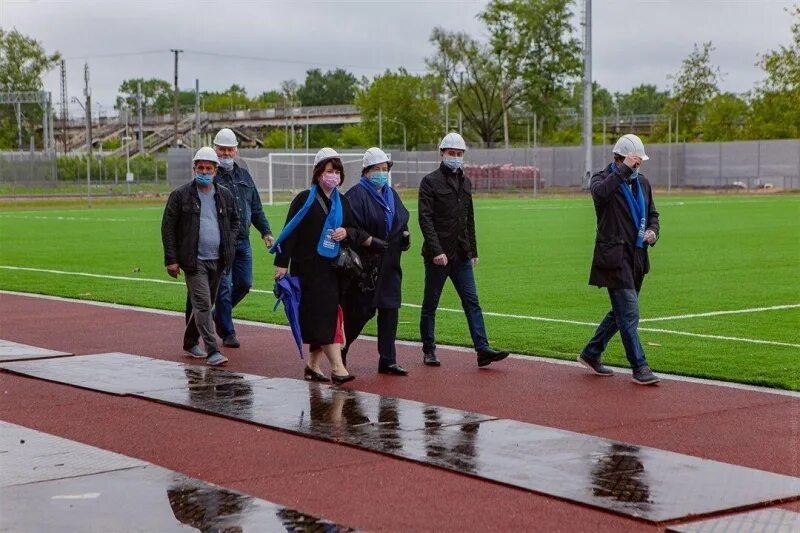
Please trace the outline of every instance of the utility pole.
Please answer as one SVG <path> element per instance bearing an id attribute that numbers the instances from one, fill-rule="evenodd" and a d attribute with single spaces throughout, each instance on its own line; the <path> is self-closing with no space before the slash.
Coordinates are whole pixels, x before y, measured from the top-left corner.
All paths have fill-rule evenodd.
<path id="1" fill-rule="evenodd" d="M 591 0 L 584 0 L 584 54 L 583 105 L 583 140 L 585 155 L 585 175 L 587 179 L 591 174 L 593 169 L 592 158 L 592 99 L 593 95 L 592 70 L 592 45 L 591 41 L 592 37 L 591 22 L 592 15 L 591 4 Z"/>
<path id="2" fill-rule="evenodd" d="M 68 151 L 67 128 L 67 124 L 69 115 L 68 112 L 67 86 L 66 79 L 66 68 L 65 59 L 60 61 L 61 87 L 61 132 L 63 151 L 65 155 Z"/>
<path id="3" fill-rule="evenodd" d="M 89 87 L 89 72 L 88 61 L 85 65 L 84 72 L 85 84 L 84 93 L 86 100 L 85 108 L 87 127 L 87 197 L 89 209 L 91 207 L 91 162 L 93 157 L 92 142 L 91 102 L 91 91 Z"/>
<path id="4" fill-rule="evenodd" d="M 141 82 L 138 82 L 137 87 L 137 96 L 138 118 L 138 154 L 144 154 L 143 126 L 143 97 L 142 93 Z"/>
<path id="5" fill-rule="evenodd" d="M 201 141 L 200 113 L 200 102 L 199 83 L 199 79 L 196 79 L 195 90 L 195 137 L 194 148 L 195 150 L 199 149 Z"/>
<path id="6" fill-rule="evenodd" d="M 382 124 L 383 120 L 382 115 L 382 107 L 379 107 L 378 118 L 378 147 L 382 149 L 383 145 L 382 144 Z"/>
<path id="7" fill-rule="evenodd" d="M 173 113 L 175 146 L 178 146 L 178 98 L 179 94 L 178 81 L 178 69 L 179 55 L 184 50 L 176 49 L 169 50 L 174 54 L 174 84 L 173 107 Z"/>

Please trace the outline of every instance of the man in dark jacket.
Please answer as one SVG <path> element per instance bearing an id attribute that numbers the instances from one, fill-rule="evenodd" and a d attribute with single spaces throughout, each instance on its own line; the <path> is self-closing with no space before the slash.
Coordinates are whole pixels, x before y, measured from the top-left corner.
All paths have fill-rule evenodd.
<path id="1" fill-rule="evenodd" d="M 225 347 L 238 348 L 240 343 L 236 336 L 232 316 L 232 309 L 248 294 L 253 282 L 252 253 L 249 237 L 251 223 L 257 228 L 268 250 L 274 241 L 270 226 L 264 213 L 258 191 L 249 172 L 234 161 L 238 150 L 238 141 L 233 131 L 223 127 L 214 138 L 214 149 L 221 161 L 214 181 L 226 188 L 233 194 L 240 221 L 240 225 L 235 244 L 235 254 L 232 265 L 222 275 L 214 309 L 214 319 L 217 332 L 223 341 Z"/>
<path id="2" fill-rule="evenodd" d="M 194 180 L 171 192 L 164 212 L 161 231 L 165 265 L 170 276 L 176 279 L 183 268 L 190 305 L 183 345 L 189 355 L 198 358 L 207 358 L 207 364 L 214 366 L 225 364 L 228 360 L 218 349 L 211 312 L 221 273 L 224 269 L 229 267 L 234 256 L 234 242 L 239 230 L 239 218 L 232 194 L 226 188 L 214 186 L 213 180 L 219 161 L 215 151 L 209 147 L 202 147 L 193 158 Z M 202 350 L 198 343 L 201 335 L 207 351 Z"/>
<path id="3" fill-rule="evenodd" d="M 424 177 L 419 186 L 418 216 L 423 236 L 422 254 L 425 266 L 425 286 L 420 322 L 420 331 L 423 344 L 423 362 L 430 366 L 439 366 L 440 362 L 435 353 L 435 314 L 445 281 L 450 278 L 461 300 L 474 346 L 477 353 L 478 366 L 483 367 L 507 357 L 510 353 L 492 349 L 488 342 L 473 273 L 473 266 L 478 263 L 471 184 L 461 168 L 466 147 L 464 140 L 459 134 L 453 132 L 446 135 L 440 144 L 440 154 L 442 161 L 438 169 Z"/>
<path id="4" fill-rule="evenodd" d="M 602 364 L 601 358 L 611 338 L 619 330 L 626 355 L 633 371 L 633 382 L 650 386 L 660 381 L 648 366 L 638 334 L 639 310 L 638 299 L 644 277 L 649 271 L 648 247 L 654 246 L 659 234 L 659 215 L 654 204 L 650 183 L 639 171 L 641 163 L 649 159 L 645 153 L 642 141 L 636 135 L 628 134 L 619 139 L 614 148 L 614 161 L 590 179 L 590 187 L 597 219 L 596 239 L 589 283 L 594 286 L 607 288 L 612 307 L 598 327 L 594 335 L 578 357 L 578 361 L 600 376 L 611 376 L 614 372 Z"/>

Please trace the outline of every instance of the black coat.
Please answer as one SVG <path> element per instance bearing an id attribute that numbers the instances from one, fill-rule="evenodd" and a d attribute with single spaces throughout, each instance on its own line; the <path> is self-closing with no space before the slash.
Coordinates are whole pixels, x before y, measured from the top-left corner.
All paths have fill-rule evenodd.
<path id="1" fill-rule="evenodd" d="M 625 198 L 620 188 L 620 184 L 625 183 L 632 173 L 632 169 L 621 163 L 615 172 L 609 167 L 591 177 L 590 186 L 597 219 L 596 238 L 589 283 L 599 287 L 640 289 L 645 274 L 649 272 L 648 245 L 641 249 L 635 246 L 637 231 L 633 224 Z M 643 191 L 647 215 L 646 228 L 660 234 L 659 215 L 653 201 L 652 190 L 648 180 L 640 173 L 638 179 Z"/>
<path id="2" fill-rule="evenodd" d="M 359 299 L 363 305 L 375 308 L 398 309 L 401 304 L 401 288 L 402 278 L 401 261 L 402 233 L 408 230 L 409 213 L 395 190 L 390 188 L 395 201 L 395 218 L 390 232 L 387 236 L 384 210 L 363 186 L 357 185 L 350 188 L 346 194 L 350 204 L 356 224 L 367 234 L 388 241 L 389 247 L 382 255 L 373 254 L 368 250 L 360 250 L 363 264 L 368 268 L 376 266 L 378 273 L 374 291 L 363 292 L 355 282 L 348 290 L 357 292 L 363 296 Z"/>
<path id="3" fill-rule="evenodd" d="M 177 263 L 184 272 L 193 273 L 197 271 L 197 262 L 201 208 L 196 183 L 192 181 L 174 190 L 170 195 L 163 215 L 161 231 L 165 266 Z M 235 238 L 238 233 L 240 222 L 232 194 L 226 188 L 214 186 L 215 192 L 214 197 L 220 234 L 220 243 L 219 256 L 224 268 L 230 267 L 235 254 Z"/>
<path id="4" fill-rule="evenodd" d="M 282 252 L 275 257 L 274 265 L 280 267 L 289 267 L 291 274 L 299 277 L 301 286 L 300 321 L 303 341 L 308 344 L 317 345 L 332 344 L 336 332 L 337 308 L 342 302 L 345 282 L 332 266 L 332 259 L 320 256 L 317 252 L 317 247 L 327 215 L 318 201 L 314 201 L 306 215 L 296 228 L 281 244 Z M 357 228 L 348 200 L 344 195 L 340 195 L 343 213 L 342 227 L 347 230 L 348 236 L 342 244 L 355 246 L 369 237 Z M 303 205 L 309 194 L 310 189 L 301 192 L 292 200 L 286 219 L 287 224 Z M 330 209 L 330 201 L 318 187 L 318 196 L 323 199 L 328 209 Z"/>
<path id="5" fill-rule="evenodd" d="M 419 192 L 418 213 L 419 223 L 423 236 L 422 255 L 427 261 L 438 255 L 445 254 L 451 260 L 455 258 L 468 259 L 478 257 L 475 229 L 471 181 L 464 175 L 462 170 L 452 171 L 442 163 L 438 169 L 425 176 L 420 183 Z"/>

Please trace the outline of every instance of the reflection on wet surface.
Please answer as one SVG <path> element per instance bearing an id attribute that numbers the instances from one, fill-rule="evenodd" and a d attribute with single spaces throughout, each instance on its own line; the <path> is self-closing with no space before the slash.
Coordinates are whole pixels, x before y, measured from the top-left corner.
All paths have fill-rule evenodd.
<path id="1" fill-rule="evenodd" d="M 285 378 L 268 378 L 140 358 L 134 362 L 136 384 L 124 383 L 124 390 L 145 398 L 390 455 L 652 521 L 660 522 L 800 496 L 800 479 L 645 447 L 640 447 L 587 435 L 401 399 Z M 22 373 L 21 365 L 35 369 L 34 376 L 107 390 L 121 383 L 108 367 L 119 359 L 99 358 L 93 363 L 85 356 L 86 361 L 73 365 L 66 377 L 59 374 L 65 367 L 48 361 L 0 365 Z M 150 382 L 146 379 L 149 362 Z"/>
<path id="2" fill-rule="evenodd" d="M 96 448 L 11 424 L 2 423 L 0 427 L 6 440 L 17 445 L 3 443 L 0 454 L 10 456 L 7 462 L 27 460 L 31 453 L 22 451 L 27 443 L 34 443 L 38 451 L 48 457 L 58 458 L 64 468 L 53 465 L 41 466 L 36 476 L 28 476 L 27 484 L 5 485 L 0 489 L 0 531 L 80 531 L 84 532 L 133 531 L 187 531 L 186 525 L 199 531 L 226 533 L 260 531 L 321 532 L 331 533 L 351 530 L 324 520 L 250 496 L 220 487 L 140 461 Z M 131 467 L 114 471 L 103 471 L 107 464 L 128 460 Z M 90 467 L 93 462 L 98 464 L 94 471 Z M 72 472 L 71 477 L 64 477 L 65 472 Z"/>
<path id="3" fill-rule="evenodd" d="M 684 533 L 797 533 L 800 529 L 800 513 L 778 508 L 773 508 L 746 513 L 667 527 L 667 532 Z"/>
<path id="4" fill-rule="evenodd" d="M 46 358 L 72 356 L 72 353 L 62 352 L 33 346 L 0 339 L 0 361 L 17 361 Z"/>

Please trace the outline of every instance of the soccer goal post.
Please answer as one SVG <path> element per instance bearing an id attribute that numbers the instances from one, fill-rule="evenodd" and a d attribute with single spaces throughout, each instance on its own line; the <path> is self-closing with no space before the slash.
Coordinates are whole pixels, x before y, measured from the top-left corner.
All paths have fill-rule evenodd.
<path id="1" fill-rule="evenodd" d="M 243 158 L 263 199 L 266 195 L 266 203 L 271 206 L 276 202 L 288 202 L 298 192 L 309 187 L 311 182 L 315 152 L 273 152 L 264 157 L 256 158 Z M 344 166 L 346 179 L 343 187 L 345 190 L 358 182 L 361 173 L 363 152 L 356 153 L 340 153 L 341 158 Z"/>

